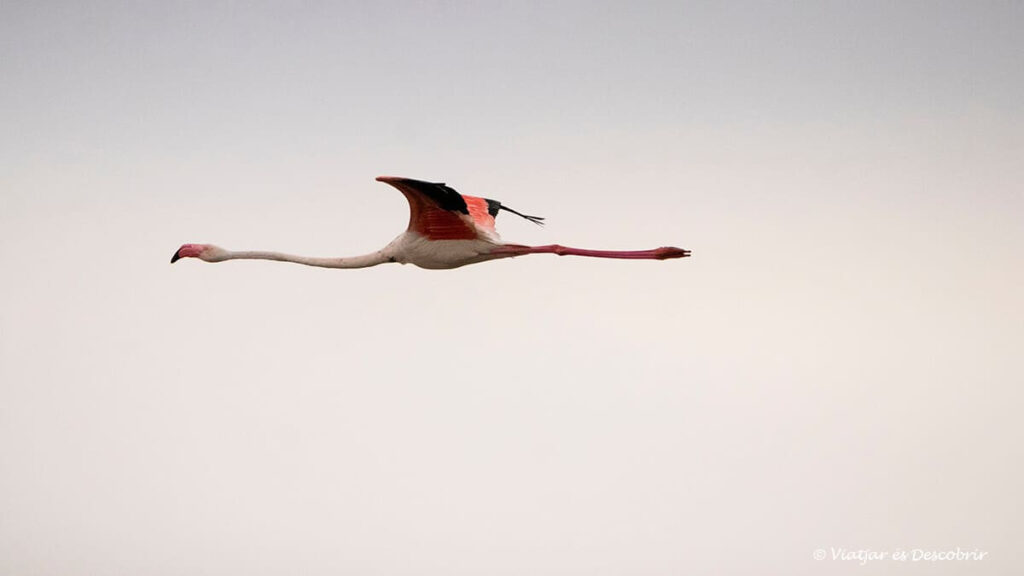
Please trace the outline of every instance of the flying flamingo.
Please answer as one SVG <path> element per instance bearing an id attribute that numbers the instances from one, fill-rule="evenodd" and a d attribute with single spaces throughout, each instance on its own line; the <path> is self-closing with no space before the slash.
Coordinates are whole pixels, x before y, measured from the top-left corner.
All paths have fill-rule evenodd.
<path id="1" fill-rule="evenodd" d="M 375 179 L 397 188 L 408 199 L 411 214 L 408 229 L 385 247 L 369 254 L 351 257 L 333 258 L 306 257 L 266 251 L 232 251 L 210 244 L 184 244 L 172 255 L 171 264 L 182 258 L 195 257 L 210 263 L 236 259 L 274 260 L 328 268 L 364 268 L 386 263 L 410 263 L 425 269 L 450 269 L 485 261 L 531 254 L 550 254 L 625 259 L 670 259 L 690 256 L 690 251 L 674 247 L 662 247 L 650 250 L 626 251 L 587 250 L 554 245 L 532 246 L 502 243 L 495 229 L 495 217 L 503 210 L 517 215 L 537 224 L 543 224 L 543 218 L 521 214 L 495 200 L 462 195 L 444 184 L 399 177 L 382 176 Z"/>

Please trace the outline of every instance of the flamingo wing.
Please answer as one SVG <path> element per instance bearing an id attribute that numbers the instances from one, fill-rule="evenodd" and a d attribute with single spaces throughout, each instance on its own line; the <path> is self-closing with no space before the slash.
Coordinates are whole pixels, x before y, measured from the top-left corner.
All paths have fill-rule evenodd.
<path id="1" fill-rule="evenodd" d="M 377 180 L 392 185 L 406 196 L 410 206 L 410 220 L 408 229 L 417 233 L 431 240 L 481 239 L 496 240 L 497 236 L 494 226 L 494 217 L 501 204 L 486 199 L 463 195 L 442 183 L 435 183 L 399 177 L 380 176 Z M 492 202 L 496 205 L 491 209 Z"/>

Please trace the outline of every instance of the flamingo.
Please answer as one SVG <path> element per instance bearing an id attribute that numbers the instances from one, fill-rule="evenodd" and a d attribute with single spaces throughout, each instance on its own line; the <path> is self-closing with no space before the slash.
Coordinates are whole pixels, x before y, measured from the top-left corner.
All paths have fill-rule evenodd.
<path id="1" fill-rule="evenodd" d="M 399 177 L 382 176 L 375 179 L 397 188 L 409 200 L 410 220 L 407 230 L 383 248 L 372 253 L 353 257 L 329 258 L 299 256 L 267 251 L 233 251 L 209 244 L 184 244 L 172 255 L 171 264 L 183 258 L 197 258 L 208 263 L 239 259 L 274 260 L 327 268 L 364 268 L 386 263 L 413 264 L 424 269 L 451 269 L 470 264 L 531 254 L 550 254 L 623 259 L 670 259 L 690 256 L 690 251 L 674 247 L 662 247 L 650 250 L 618 251 L 580 249 L 556 245 L 531 246 L 503 243 L 495 230 L 495 217 L 502 211 L 507 211 L 539 225 L 543 224 L 543 218 L 520 213 L 495 200 L 463 195 L 444 184 Z"/>

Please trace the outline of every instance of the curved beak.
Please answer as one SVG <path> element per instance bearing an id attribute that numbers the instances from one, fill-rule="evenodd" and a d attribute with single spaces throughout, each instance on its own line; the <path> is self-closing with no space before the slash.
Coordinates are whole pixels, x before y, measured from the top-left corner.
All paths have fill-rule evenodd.
<path id="1" fill-rule="evenodd" d="M 170 261 L 172 264 L 179 260 L 181 258 L 180 253 L 181 249 L 179 248 L 180 249 L 176 250 L 172 257 Z"/>

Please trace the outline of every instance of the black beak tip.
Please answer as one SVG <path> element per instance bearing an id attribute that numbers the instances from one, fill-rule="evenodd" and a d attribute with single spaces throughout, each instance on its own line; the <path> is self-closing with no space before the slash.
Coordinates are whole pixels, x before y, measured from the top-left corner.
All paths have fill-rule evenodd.
<path id="1" fill-rule="evenodd" d="M 180 249 L 175 252 L 170 261 L 170 263 L 174 263 L 180 259 Z"/>

